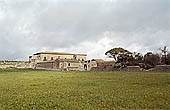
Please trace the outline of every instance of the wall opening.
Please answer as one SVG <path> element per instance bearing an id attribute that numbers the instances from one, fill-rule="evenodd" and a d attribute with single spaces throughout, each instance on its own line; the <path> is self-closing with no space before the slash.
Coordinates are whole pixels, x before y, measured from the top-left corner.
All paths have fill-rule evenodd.
<path id="1" fill-rule="evenodd" d="M 87 65 L 85 63 L 84 68 L 86 71 L 87 69 Z"/>

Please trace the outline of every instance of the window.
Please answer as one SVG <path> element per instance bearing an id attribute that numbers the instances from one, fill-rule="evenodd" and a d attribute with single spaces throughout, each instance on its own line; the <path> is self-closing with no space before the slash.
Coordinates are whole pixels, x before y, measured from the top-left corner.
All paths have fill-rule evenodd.
<path id="1" fill-rule="evenodd" d="M 47 59 L 48 58 L 44 57 L 43 61 L 47 61 Z"/>
<path id="2" fill-rule="evenodd" d="M 71 66 L 70 62 L 69 64 L 68 62 L 68 66 Z"/>
<path id="3" fill-rule="evenodd" d="M 40 61 L 41 57 L 40 56 L 37 57 Z"/>
<path id="4" fill-rule="evenodd" d="M 35 62 L 35 59 L 30 60 L 33 62 Z"/>
<path id="5" fill-rule="evenodd" d="M 54 60 L 53 56 L 52 58 L 51 56 L 51 60 Z"/>
<path id="6" fill-rule="evenodd" d="M 75 54 L 73 57 L 75 59 L 77 59 Z"/>

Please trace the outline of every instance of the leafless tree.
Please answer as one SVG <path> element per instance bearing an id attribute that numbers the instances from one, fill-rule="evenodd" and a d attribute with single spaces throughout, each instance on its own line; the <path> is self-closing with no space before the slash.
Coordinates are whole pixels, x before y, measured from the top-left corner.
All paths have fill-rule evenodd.
<path id="1" fill-rule="evenodd" d="M 167 56 L 168 51 L 167 46 L 162 47 L 164 48 L 159 48 L 159 50 L 161 50 L 162 54 L 162 58 L 163 62 L 162 60 L 163 64 L 166 64 Z"/>

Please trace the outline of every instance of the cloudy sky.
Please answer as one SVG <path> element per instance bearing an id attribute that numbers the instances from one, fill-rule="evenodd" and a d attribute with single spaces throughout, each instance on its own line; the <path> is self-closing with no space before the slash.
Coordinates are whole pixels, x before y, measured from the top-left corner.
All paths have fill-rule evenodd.
<path id="1" fill-rule="evenodd" d="M 144 53 L 150 51 L 159 52 L 158 48 L 166 45 L 170 48 L 170 0 L 0 0 L 0 59 L 17 60 L 27 60 L 28 56 L 36 52 L 45 51 L 58 51 L 62 52 L 83 53 L 88 53 L 88 59 L 95 58 L 105 58 L 104 53 L 108 50 L 115 47 L 122 47 L 130 50 Z"/>

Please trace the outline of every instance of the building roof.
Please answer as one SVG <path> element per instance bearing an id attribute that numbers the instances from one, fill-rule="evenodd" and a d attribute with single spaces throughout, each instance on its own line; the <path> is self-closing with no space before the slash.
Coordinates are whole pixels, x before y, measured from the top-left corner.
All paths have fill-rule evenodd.
<path id="1" fill-rule="evenodd" d="M 83 56 L 87 56 L 87 54 L 73 54 L 76 55 Z"/>
<path id="2" fill-rule="evenodd" d="M 104 62 L 104 60 L 102 59 L 92 59 L 92 61 L 100 62 Z"/>
<path id="3" fill-rule="evenodd" d="M 59 52 L 51 52 L 45 51 L 47 52 L 40 52 L 33 55 L 45 54 L 49 54 L 60 55 L 75 55 L 71 53 Z"/>
<path id="4" fill-rule="evenodd" d="M 33 55 L 46 54 L 61 55 L 74 55 L 87 56 L 87 54 L 75 54 L 63 52 L 51 52 L 48 51 L 44 52 L 40 52 Z"/>
<path id="5" fill-rule="evenodd" d="M 93 59 L 90 61 L 96 61 L 98 63 L 115 63 L 115 61 L 114 60 L 110 61 L 106 61 L 102 59 Z"/>

